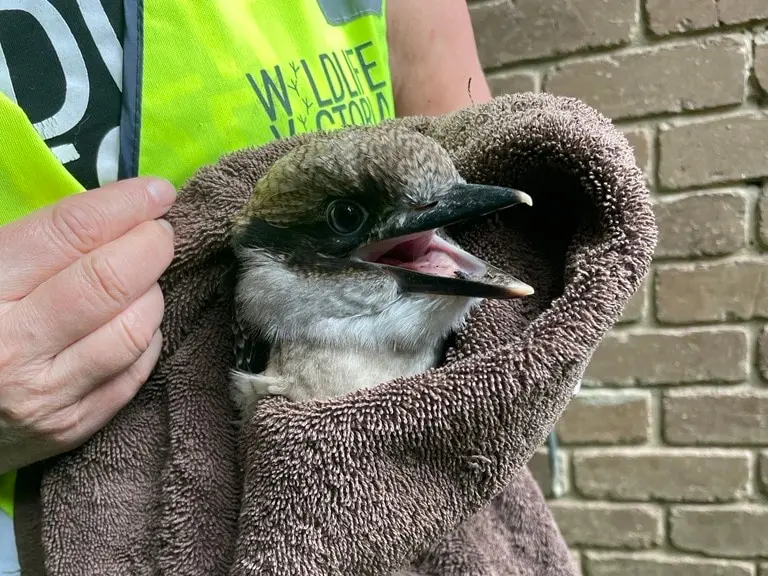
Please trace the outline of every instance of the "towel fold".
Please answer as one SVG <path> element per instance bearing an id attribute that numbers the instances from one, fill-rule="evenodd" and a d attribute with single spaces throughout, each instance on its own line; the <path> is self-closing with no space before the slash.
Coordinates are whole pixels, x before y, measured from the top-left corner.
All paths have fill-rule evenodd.
<path id="1" fill-rule="evenodd" d="M 504 575 L 569 576 L 577 573 L 567 548 L 526 465 L 566 407 L 591 356 L 649 270 L 657 233 L 644 177 L 625 138 L 608 120 L 577 100 L 538 94 L 504 96 L 445 116 L 390 120 L 430 136 L 446 148 L 466 181 L 515 187 L 531 194 L 534 206 L 464 223 L 449 231 L 465 248 L 535 287 L 535 295 L 517 301 L 485 301 L 451 342 L 439 368 L 325 402 L 292 403 L 279 397 L 263 401 L 241 431 L 228 392 L 228 371 L 233 361 L 231 263 L 228 222 L 272 163 L 298 143 L 323 135 L 302 135 L 232 154 L 199 171 L 184 187 L 168 218 L 176 230 L 177 255 L 160 282 L 166 298 L 163 353 L 149 383 L 111 423 L 78 450 L 20 472 L 16 528 L 24 574 L 107 574 L 353 576 L 481 576 Z"/>

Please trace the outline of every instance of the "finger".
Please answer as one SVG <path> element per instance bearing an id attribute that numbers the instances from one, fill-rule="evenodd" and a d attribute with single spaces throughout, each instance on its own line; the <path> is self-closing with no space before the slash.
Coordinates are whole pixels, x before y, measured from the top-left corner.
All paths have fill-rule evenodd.
<path id="1" fill-rule="evenodd" d="M 123 372 L 138 361 L 149 348 L 160 325 L 163 314 L 163 294 L 158 284 L 154 284 L 149 290 L 120 314 L 110 321 L 64 350 L 55 357 L 45 377 L 48 382 L 62 383 L 57 392 L 61 405 L 72 405 L 83 398 L 101 384 Z"/>
<path id="2" fill-rule="evenodd" d="M 148 290 L 155 283 L 172 260 L 173 254 L 173 232 L 161 220 L 142 223 L 122 237 L 89 253 L 63 271 L 46 281 L 14 306 L 6 315 L 11 316 L 9 332 L 22 343 L 21 350 L 31 350 L 37 360 L 52 357 L 114 318 Z"/>
<path id="3" fill-rule="evenodd" d="M 20 220 L 0 228 L 0 284 L 0 300 L 17 300 L 25 296 L 44 281 L 69 266 L 79 258 L 101 246 L 120 237 L 141 223 L 161 217 L 166 213 L 175 200 L 175 191 L 171 184 L 162 180 L 140 178 L 121 181 L 69 197 L 56 204 L 37 211 Z"/>
<path id="4" fill-rule="evenodd" d="M 116 414 L 130 402 L 148 379 L 158 360 L 161 352 L 162 340 L 161 332 L 157 331 L 153 337 L 149 347 L 139 360 L 126 370 L 111 380 L 96 388 L 84 398 L 69 408 L 70 413 L 62 417 L 70 422 L 65 427 L 69 432 L 59 440 L 64 443 L 77 445 L 88 439 L 112 420 Z"/>

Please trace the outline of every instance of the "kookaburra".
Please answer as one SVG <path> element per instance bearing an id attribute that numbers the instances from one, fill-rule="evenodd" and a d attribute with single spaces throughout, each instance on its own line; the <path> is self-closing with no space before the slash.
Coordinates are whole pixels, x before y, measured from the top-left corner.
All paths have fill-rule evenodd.
<path id="1" fill-rule="evenodd" d="M 278 160 L 257 183 L 250 198 L 233 222 L 233 246 L 238 266 L 235 296 L 237 319 L 237 363 L 232 375 L 233 397 L 240 410 L 248 414 L 254 401 L 264 396 L 281 395 L 295 401 L 330 398 L 404 376 L 421 373 L 438 363 L 446 337 L 461 325 L 482 298 L 516 298 L 533 294 L 533 288 L 461 249 L 443 230 L 447 226 L 519 204 L 531 205 L 531 198 L 524 192 L 507 188 L 466 183 L 445 151 L 435 140 L 409 129 L 392 125 L 375 129 L 354 129 L 311 137 Z M 265 368 L 258 374 L 250 364 L 247 342 L 251 339 L 269 342 L 269 357 Z"/>

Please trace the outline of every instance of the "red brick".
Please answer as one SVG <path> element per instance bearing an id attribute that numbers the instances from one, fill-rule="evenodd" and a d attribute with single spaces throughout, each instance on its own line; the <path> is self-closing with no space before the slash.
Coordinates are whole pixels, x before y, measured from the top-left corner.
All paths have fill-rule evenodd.
<path id="1" fill-rule="evenodd" d="M 768 380 L 768 326 L 764 326 L 760 331 L 758 338 L 758 368 L 764 380 Z"/>
<path id="2" fill-rule="evenodd" d="M 753 576 L 754 572 L 750 563 L 735 561 L 708 559 L 704 558 L 655 552 L 596 552 L 590 551 L 585 554 L 585 563 L 589 576 L 747 576 Z"/>
<path id="3" fill-rule="evenodd" d="M 718 0 L 719 19 L 724 24 L 734 24 L 752 21 L 764 20 L 768 20 L 768 4 L 763 0 Z"/>
<path id="4" fill-rule="evenodd" d="M 768 326 L 764 326 L 760 331 L 758 338 L 758 367 L 761 375 L 764 380 L 768 380 Z"/>
<path id="5" fill-rule="evenodd" d="M 673 546 L 679 550 L 724 558 L 747 558 L 768 556 L 768 507 L 750 504 L 710 506 L 682 506 L 673 508 L 669 513 L 670 539 Z"/>
<path id="6" fill-rule="evenodd" d="M 615 46 L 628 43 L 637 17 L 635 0 L 572 0 L 568 2 L 542 2 L 538 0 L 493 0 L 489 2 L 469 5 L 479 55 L 483 66 L 495 68 L 507 63 L 540 58 L 579 51 L 594 47 Z"/>
<path id="7" fill-rule="evenodd" d="M 748 374 L 748 339 L 745 329 L 732 327 L 718 329 L 702 328 L 684 330 L 645 330 L 641 332 L 614 332 L 607 334 L 595 352 L 585 373 L 585 385 L 607 384 L 622 385 L 651 385 L 716 382 L 739 382 L 745 380 Z"/>
<path id="8" fill-rule="evenodd" d="M 666 189 L 673 189 L 768 177 L 768 115 L 764 112 L 755 112 L 671 126 L 661 130 L 659 137 L 660 159 L 658 171 L 661 186 Z"/>
<path id="9" fill-rule="evenodd" d="M 572 546 L 581 546 L 607 548 L 643 549 L 657 547 L 663 541 L 662 511 L 658 507 L 642 504 L 617 504 L 613 503 L 554 500 L 549 503 L 557 524 L 566 541 Z"/>
<path id="10" fill-rule="evenodd" d="M 662 36 L 672 33 L 699 30 L 710 28 L 715 28 L 719 25 L 717 5 L 716 0 L 645 0 L 649 28 L 656 35 Z"/>
<path id="11" fill-rule="evenodd" d="M 678 194 L 673 196 L 663 196 L 655 200 L 654 210 L 659 230 L 659 237 L 655 254 L 657 258 L 695 258 L 730 254 L 745 246 L 747 233 L 746 229 L 747 189 L 734 188 L 725 190 Z"/>
<path id="12" fill-rule="evenodd" d="M 655 278 L 656 314 L 659 322 L 673 324 L 687 324 L 705 322 L 723 322 L 733 320 L 744 321 L 759 318 L 768 318 L 768 261 L 759 257 L 742 257 L 735 260 L 709 263 L 657 266 Z"/>
<path id="13" fill-rule="evenodd" d="M 663 432 L 666 444 L 687 446 L 704 445 L 750 445 L 763 446 L 768 445 L 768 390 L 737 390 L 733 391 L 711 390 L 697 390 L 693 391 L 669 391 L 665 396 L 662 403 L 664 428 Z"/>
<path id="14" fill-rule="evenodd" d="M 740 103 L 744 99 L 748 57 L 751 47 L 746 38 L 738 36 L 725 36 L 703 41 L 691 41 L 668 46 L 637 49 L 627 53 L 591 58 L 576 62 L 557 65 L 544 81 L 544 91 L 580 99 L 614 119 L 635 118 L 658 113 L 677 113 L 689 110 L 698 110 Z"/>
<path id="15" fill-rule="evenodd" d="M 636 162 L 639 168 L 643 170 L 647 178 L 651 178 L 652 173 L 651 160 L 651 149 L 653 137 L 652 133 L 647 129 L 624 129 L 623 133 L 627 139 L 635 154 Z"/>
<path id="16" fill-rule="evenodd" d="M 755 42 L 755 53 L 754 68 L 755 78 L 764 93 L 768 94 L 768 33 L 764 33 L 756 37 Z"/>
<path id="17" fill-rule="evenodd" d="M 752 461 L 750 452 L 742 450 L 721 450 L 647 448 L 643 449 L 622 449 L 580 450 L 575 452 L 573 458 L 574 484 L 577 491 L 588 498 L 619 501 L 714 502 L 726 502 L 742 499 L 749 493 L 751 478 Z"/>
<path id="18" fill-rule="evenodd" d="M 562 444 L 634 444 L 646 442 L 650 436 L 651 414 L 651 395 L 647 392 L 612 391 L 596 390 L 585 390 L 572 400 L 559 421 L 557 427 L 558 436 Z"/>
<path id="19" fill-rule="evenodd" d="M 758 222 L 760 238 L 763 246 L 768 246 L 768 182 L 766 182 L 759 197 L 758 204 Z"/>
<path id="20" fill-rule="evenodd" d="M 505 94 L 509 94 L 529 92 L 538 92 L 538 81 L 536 76 L 531 73 L 527 73 L 503 71 L 487 75 L 487 79 L 493 96 L 497 96 Z"/>

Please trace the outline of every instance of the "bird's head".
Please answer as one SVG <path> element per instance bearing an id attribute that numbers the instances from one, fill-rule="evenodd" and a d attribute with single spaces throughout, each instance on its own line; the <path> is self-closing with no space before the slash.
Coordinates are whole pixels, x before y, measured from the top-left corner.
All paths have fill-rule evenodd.
<path id="1" fill-rule="evenodd" d="M 467 183 L 458 172 L 446 151 L 433 139 L 406 128 L 391 126 L 375 130 L 355 129 L 313 137 L 279 159 L 257 183 L 249 200 L 235 218 L 232 238 L 239 265 L 237 297 L 242 320 L 254 330 L 273 340 L 304 338 L 340 341 L 351 344 L 408 348 L 430 338 L 440 338 L 456 327 L 481 298 L 515 298 L 533 294 L 533 289 L 460 248 L 443 232 L 446 226 L 520 204 L 532 204 L 529 195 L 514 189 Z"/>

